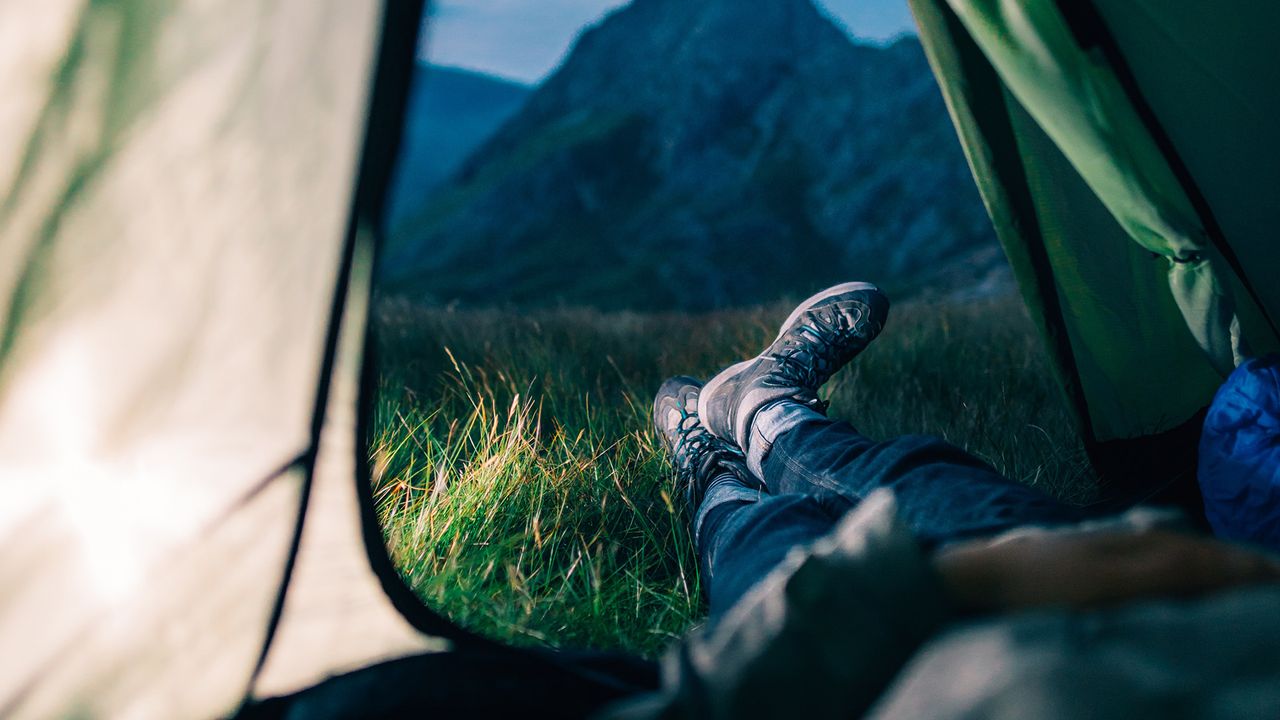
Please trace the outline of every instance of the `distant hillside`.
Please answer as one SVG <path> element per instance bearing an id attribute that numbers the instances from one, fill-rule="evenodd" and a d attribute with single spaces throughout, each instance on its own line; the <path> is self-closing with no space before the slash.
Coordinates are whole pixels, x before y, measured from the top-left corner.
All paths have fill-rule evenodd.
<path id="1" fill-rule="evenodd" d="M 521 110 L 457 170 L 426 207 L 398 226 L 380 271 L 390 289 L 446 302 L 539 304 L 563 303 L 646 309 L 700 309 L 763 301 L 849 278 L 871 279 L 897 290 L 966 288 L 1007 271 L 918 41 L 906 38 L 888 47 L 856 44 L 805 0 L 636 0 L 582 35 L 565 64 L 526 101 Z"/>
<path id="2" fill-rule="evenodd" d="M 422 207 L 431 190 L 448 178 L 466 158 L 518 110 L 530 92 L 530 88 L 520 84 L 461 69 L 421 64 L 416 69 L 409 101 L 399 162 L 393 177 L 388 210 L 392 227 L 414 210 Z"/>

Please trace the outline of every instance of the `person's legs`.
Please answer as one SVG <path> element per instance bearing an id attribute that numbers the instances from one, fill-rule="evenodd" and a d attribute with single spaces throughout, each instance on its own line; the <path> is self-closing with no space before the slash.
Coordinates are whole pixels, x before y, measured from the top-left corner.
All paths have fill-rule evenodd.
<path id="1" fill-rule="evenodd" d="M 745 485 L 727 471 L 708 481 L 706 495 L 694 519 L 702 578 L 707 590 L 713 623 L 795 547 L 810 544 L 828 533 L 846 512 L 879 487 L 894 489 L 900 515 L 925 547 L 935 547 L 948 541 L 991 535 L 1026 524 L 1054 525 L 1081 521 L 1084 512 L 1006 478 L 970 454 L 937 438 L 915 435 L 879 442 L 864 437 L 847 423 L 830 420 L 804 406 L 784 401 L 760 412 L 754 422 L 753 446 L 745 461 L 753 476 L 762 479 L 766 489 Z"/>
<path id="2" fill-rule="evenodd" d="M 780 495 L 764 494 L 726 479 L 712 486 L 696 517 L 701 578 L 708 596 L 710 622 L 714 624 L 749 590 L 783 560 L 791 549 L 814 542 L 828 533 L 851 506 L 846 500 L 835 495 L 803 493 Z"/>
<path id="3" fill-rule="evenodd" d="M 876 287 L 865 283 L 845 283 L 806 299 L 785 321 L 776 339 L 757 357 L 731 366 L 700 388 L 688 378 L 664 386 L 655 405 L 655 424 L 673 454 L 678 473 L 695 465 L 713 472 L 683 473 L 702 493 L 690 493 L 695 512 L 694 528 L 714 618 L 725 611 L 797 546 L 816 540 L 830 531 L 841 516 L 877 488 L 893 489 L 901 516 L 926 546 L 998 532 L 1021 525 L 1066 523 L 1081 520 L 1082 513 L 1041 493 L 1008 480 L 971 455 L 934 437 L 908 436 L 884 442 L 871 441 L 843 422 L 829 420 L 819 413 L 818 388 L 876 337 L 887 318 L 888 300 Z M 725 449 L 699 456 L 703 444 L 739 452 L 732 463 L 689 462 L 690 458 L 730 458 Z M 684 437 L 698 439 L 691 447 Z"/>
<path id="4" fill-rule="evenodd" d="M 762 409 L 754 419 L 747 465 L 773 494 L 820 493 L 839 495 L 854 504 L 882 486 L 894 489 L 900 515 L 925 545 L 933 545 L 953 540 L 995 534 L 1020 525 L 1035 524 L 1047 525 L 1077 522 L 1084 518 L 1084 511 L 1057 501 L 1041 492 L 1006 478 L 976 457 L 934 436 L 908 435 L 877 443 L 859 433 L 848 423 L 831 420 L 805 406 L 784 400 Z"/>
<path id="5" fill-rule="evenodd" d="M 831 493 L 856 503 L 881 486 L 893 489 L 905 520 L 926 544 L 997 532 L 1027 523 L 1050 524 L 1080 520 L 1082 513 L 1039 492 L 1010 481 L 973 456 L 934 437 L 907 436 L 880 443 L 867 439 L 846 423 L 828 420 L 819 411 L 818 389 L 874 340 L 887 321 L 889 301 L 875 286 L 865 283 L 845 283 L 823 291 L 806 300 L 786 319 L 774 341 L 759 356 L 733 365 L 712 378 L 698 395 L 698 414 L 707 431 L 745 453 L 747 467 L 773 493 Z"/>
<path id="6" fill-rule="evenodd" d="M 746 466 L 743 454 L 710 433 L 702 425 L 696 409 L 701 383 L 691 377 L 677 376 L 663 383 L 654 399 L 654 428 L 671 458 L 676 480 L 685 490 L 703 583 L 709 597 L 713 621 L 731 607 L 747 590 L 766 575 L 795 546 L 809 543 L 826 534 L 852 504 L 839 496 L 809 493 L 780 496 L 770 495 Z"/>

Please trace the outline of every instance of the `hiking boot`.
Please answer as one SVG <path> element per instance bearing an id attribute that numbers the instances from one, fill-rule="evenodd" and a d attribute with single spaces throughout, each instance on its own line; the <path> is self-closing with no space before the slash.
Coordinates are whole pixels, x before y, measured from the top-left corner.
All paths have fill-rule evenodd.
<path id="1" fill-rule="evenodd" d="M 738 480 L 755 489 L 763 487 L 746 468 L 745 459 L 740 451 L 708 432 L 699 420 L 697 408 L 701 382 L 691 377 L 679 376 L 666 380 L 659 389 L 654 401 L 653 416 L 655 428 L 672 460 L 679 485 L 684 488 L 691 516 L 695 513 L 712 481 L 731 474 Z"/>
<path id="2" fill-rule="evenodd" d="M 754 418 L 760 409 L 779 400 L 793 400 L 825 413 L 825 405 L 818 400 L 817 391 L 833 375 L 869 344 L 882 329 L 888 313 L 889 299 L 872 283 L 854 282 L 828 288 L 800 304 L 784 322 L 775 341 L 755 358 L 735 364 L 711 379 L 701 391 L 698 410 L 702 422 L 709 432 L 736 445 L 741 451 L 746 452 Z"/>

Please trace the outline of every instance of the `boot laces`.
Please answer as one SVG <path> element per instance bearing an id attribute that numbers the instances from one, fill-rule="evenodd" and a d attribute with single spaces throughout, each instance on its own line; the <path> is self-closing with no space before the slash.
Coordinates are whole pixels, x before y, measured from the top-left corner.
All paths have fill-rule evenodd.
<path id="1" fill-rule="evenodd" d="M 809 314 L 807 321 L 796 328 L 784 340 L 782 349 L 770 355 L 778 363 L 771 384 L 782 387 L 798 387 L 801 391 L 800 401 L 824 411 L 827 404 L 817 398 L 816 392 L 847 359 L 850 352 L 863 341 L 862 333 L 856 331 L 848 315 L 831 308 L 818 310 Z"/>
<path id="2" fill-rule="evenodd" d="M 701 480 L 710 479 L 702 477 L 712 465 L 720 463 L 729 471 L 741 477 L 741 473 L 728 461 L 744 461 L 742 453 L 717 438 L 701 425 L 697 412 L 691 412 L 680 406 L 681 417 L 676 427 L 677 441 L 673 448 L 672 455 L 675 460 L 676 477 L 687 489 L 695 505 L 700 502 Z"/>

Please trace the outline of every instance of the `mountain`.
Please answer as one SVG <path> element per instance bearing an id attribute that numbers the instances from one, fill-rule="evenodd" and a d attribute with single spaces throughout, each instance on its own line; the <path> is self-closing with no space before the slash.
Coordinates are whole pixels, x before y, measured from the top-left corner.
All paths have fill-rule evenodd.
<path id="1" fill-rule="evenodd" d="M 389 224 L 393 226 L 420 207 L 433 189 L 455 172 L 459 165 L 519 109 L 531 91 L 528 86 L 471 71 L 422 63 L 416 69 L 409 98 L 399 163 L 393 176 L 388 207 Z"/>
<path id="2" fill-rule="evenodd" d="M 899 293 L 926 288 L 949 291 L 1008 274 L 919 42 L 911 37 L 885 47 L 857 44 L 806 0 L 635 0 L 582 34 L 564 65 L 529 97 L 519 112 L 461 166 L 424 209 L 395 229 L 381 271 L 385 288 L 442 301 L 531 304 L 565 303 L 617 308 L 693 310 L 760 302 L 852 278 L 874 280 Z"/>

